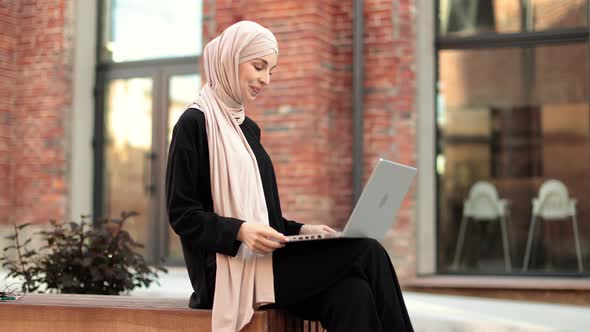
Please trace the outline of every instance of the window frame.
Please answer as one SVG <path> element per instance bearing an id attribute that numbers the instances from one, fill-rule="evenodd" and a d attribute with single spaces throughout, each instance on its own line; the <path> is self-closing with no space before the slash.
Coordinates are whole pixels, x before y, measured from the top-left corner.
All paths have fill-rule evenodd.
<path id="1" fill-rule="evenodd" d="M 94 122 L 92 144 L 93 149 L 92 212 L 93 216 L 104 216 L 104 198 L 105 136 L 105 89 L 109 80 L 114 79 L 141 77 L 151 77 L 153 81 L 153 92 L 152 105 L 153 113 L 152 148 L 158 157 L 152 165 L 150 175 L 151 183 L 156 186 L 150 206 L 150 219 L 148 223 L 148 241 L 145 245 L 146 251 L 146 259 L 153 264 L 159 264 L 161 258 L 166 258 L 166 266 L 180 266 L 184 264 L 183 259 L 171 259 L 168 254 L 168 238 L 169 230 L 165 202 L 164 182 L 167 153 L 168 110 L 169 102 L 169 80 L 172 76 L 181 75 L 202 74 L 199 66 L 202 55 L 120 62 L 102 61 L 101 57 L 103 37 L 105 2 L 100 0 L 96 5 L 96 41 L 94 58 L 95 62 L 94 107 Z"/>
<path id="2" fill-rule="evenodd" d="M 416 25 L 417 37 L 417 71 L 416 112 L 418 116 L 418 166 L 427 172 L 421 172 L 418 178 L 416 234 L 417 281 L 412 284 L 421 285 L 420 280 L 426 280 L 433 276 L 437 278 L 452 278 L 443 282 L 447 286 L 460 286 L 466 278 L 480 277 L 485 285 L 484 278 L 490 279 L 490 274 L 476 274 L 443 272 L 438 270 L 439 214 L 438 194 L 440 185 L 436 171 L 435 159 L 438 154 L 438 136 L 435 116 L 437 111 L 437 89 L 439 61 L 438 56 L 440 50 L 457 49 L 475 49 L 513 47 L 529 47 L 564 44 L 583 43 L 590 49 L 590 1 L 587 1 L 587 26 L 582 28 L 562 28 L 535 32 L 489 33 L 464 37 L 448 36 L 438 36 L 439 22 L 438 12 L 439 1 L 418 0 Z M 512 272 L 503 274 L 507 281 L 502 285 L 509 286 L 516 279 L 530 278 L 539 279 L 551 279 L 549 275 L 520 274 Z M 555 274 L 561 279 L 568 277 L 588 277 L 588 271 L 581 274 Z M 550 282 L 538 284 L 532 288 L 552 287 Z M 590 85 L 589 83 L 588 101 L 590 104 Z M 570 281 L 575 289 L 576 281 Z M 434 283 L 426 281 L 426 286 Z M 589 69 L 588 77 L 590 77 L 590 64 Z M 586 60 L 590 62 L 590 57 Z"/>

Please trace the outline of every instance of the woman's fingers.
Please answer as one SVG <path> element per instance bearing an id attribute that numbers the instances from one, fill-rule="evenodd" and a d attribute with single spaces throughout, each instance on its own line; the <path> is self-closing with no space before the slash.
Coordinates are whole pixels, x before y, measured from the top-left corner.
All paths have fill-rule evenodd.
<path id="1" fill-rule="evenodd" d="M 336 231 L 330 227 L 326 225 L 305 225 L 300 229 L 300 234 L 320 234 L 331 233 L 335 233 Z"/>
<path id="2" fill-rule="evenodd" d="M 250 223 L 247 222 L 242 224 L 238 234 L 238 239 L 245 243 L 248 248 L 257 253 L 266 254 L 270 253 L 276 249 L 283 247 L 285 242 L 288 242 L 288 238 L 271 227 L 266 225 Z"/>
<path id="3" fill-rule="evenodd" d="M 329 233 L 336 233 L 336 231 L 328 226 L 324 225 L 323 226 L 323 230 Z"/>
<path id="4" fill-rule="evenodd" d="M 280 248 L 284 246 L 284 244 L 271 240 L 264 238 L 260 238 L 256 240 L 251 249 L 255 252 L 260 253 L 267 254 L 272 252 L 276 249 Z"/>
<path id="5" fill-rule="evenodd" d="M 258 244 L 267 248 L 269 248 L 274 249 L 283 247 L 285 245 L 281 242 L 280 242 L 263 237 L 258 239 L 257 244 Z"/>
<path id="6" fill-rule="evenodd" d="M 282 242 L 280 243 L 288 242 L 288 238 L 284 235 L 278 232 L 269 226 L 267 229 L 263 230 L 261 235 L 268 239 L 273 240 L 277 242 Z"/>
<path id="7" fill-rule="evenodd" d="M 252 240 L 251 248 L 254 252 L 266 254 L 273 252 L 275 249 L 282 248 L 287 239 L 284 235 L 280 233 L 269 227 L 261 227 L 256 233 L 256 234 Z"/>

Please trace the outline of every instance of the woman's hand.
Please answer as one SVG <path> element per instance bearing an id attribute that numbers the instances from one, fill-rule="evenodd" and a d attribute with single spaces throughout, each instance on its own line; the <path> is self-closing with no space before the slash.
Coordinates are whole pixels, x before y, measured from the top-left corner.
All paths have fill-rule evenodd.
<path id="1" fill-rule="evenodd" d="M 256 223 L 244 222 L 240 227 L 237 235 L 237 239 L 245 244 L 252 251 L 259 254 L 267 254 L 272 253 L 275 249 L 282 248 L 288 240 L 288 238 L 271 227 L 263 224 Z"/>
<path id="2" fill-rule="evenodd" d="M 303 235 L 312 234 L 321 234 L 336 233 L 336 231 L 328 226 L 324 225 L 310 225 L 306 224 L 301 227 L 300 232 L 299 234 Z"/>

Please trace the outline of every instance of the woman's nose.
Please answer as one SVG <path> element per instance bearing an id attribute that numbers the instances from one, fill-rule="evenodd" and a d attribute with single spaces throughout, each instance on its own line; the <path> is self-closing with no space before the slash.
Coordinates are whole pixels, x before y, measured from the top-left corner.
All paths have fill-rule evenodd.
<path id="1" fill-rule="evenodd" d="M 262 84 L 268 85 L 270 82 L 270 74 L 269 72 L 265 72 L 261 77 L 260 80 Z"/>

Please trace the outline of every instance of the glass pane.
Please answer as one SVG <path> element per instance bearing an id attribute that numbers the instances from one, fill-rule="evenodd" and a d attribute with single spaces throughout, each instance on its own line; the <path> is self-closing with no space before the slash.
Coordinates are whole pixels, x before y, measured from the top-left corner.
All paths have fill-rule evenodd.
<path id="1" fill-rule="evenodd" d="M 170 79 L 169 103 L 168 126 L 168 143 L 170 143 L 173 128 L 179 118 L 186 109 L 186 107 L 194 101 L 198 95 L 201 87 L 201 76 L 197 74 L 185 75 L 172 76 Z"/>
<path id="2" fill-rule="evenodd" d="M 583 27 L 587 26 L 588 22 L 587 10 L 588 0 L 530 0 L 532 9 L 529 20 L 531 23 L 532 30 L 545 30 L 557 28 L 562 28 Z"/>
<path id="3" fill-rule="evenodd" d="M 502 33 L 512 33 L 526 31 L 537 31 L 561 28 L 587 27 L 587 0 L 530 0 L 526 1 L 506 0 L 439 0 L 438 14 L 439 22 L 439 35 L 446 35 L 465 36 L 489 32 Z"/>
<path id="4" fill-rule="evenodd" d="M 107 85 L 107 90 L 105 116 L 105 159 L 104 210 L 107 216 L 118 217 L 122 211 L 136 211 L 140 215 L 130 219 L 125 227 L 135 240 L 145 245 L 148 243 L 148 235 L 150 215 L 150 194 L 149 189 L 151 164 L 150 153 L 152 149 L 152 80 L 148 78 L 135 78 L 109 81 Z"/>
<path id="5" fill-rule="evenodd" d="M 439 270 L 480 273 L 493 273 L 507 271 L 506 263 L 510 261 L 511 272 L 520 273 L 523 269 L 532 217 L 535 217 L 536 229 L 531 241 L 528 270 L 538 273 L 569 273 L 578 271 L 578 257 L 590 257 L 590 223 L 578 223 L 580 251 L 576 248 L 573 227 L 574 213 L 577 220 L 590 220 L 590 197 L 585 193 L 590 186 L 590 113 L 588 103 L 588 53 L 586 44 L 555 46 L 476 50 L 447 50 L 439 52 L 439 71 L 437 120 L 439 153 L 437 159 L 439 219 Z M 546 202 L 534 212 L 535 199 L 540 197 L 540 187 L 550 179 L 556 179 L 563 183 L 571 198 L 577 200 L 575 207 L 565 213 L 552 213 L 552 205 Z M 498 198 L 485 194 L 490 189 L 497 192 Z M 485 181 L 490 185 L 481 184 L 475 187 L 477 181 Z M 502 231 L 502 219 L 506 224 L 506 231 Z M 464 237 L 459 235 L 464 222 Z M 508 243 L 504 246 L 504 236 Z"/>
<path id="6" fill-rule="evenodd" d="M 202 47 L 202 0 L 169 0 L 165 1 L 153 0 L 104 0 L 104 8 L 101 55 L 101 60 L 117 62 L 200 55 Z"/>
<path id="7" fill-rule="evenodd" d="M 173 128 L 176 123 L 188 105 L 194 101 L 201 86 L 201 76 L 196 74 L 192 75 L 184 75 L 172 76 L 170 79 L 169 103 L 168 118 L 168 147 L 171 140 Z M 169 227 L 168 252 L 168 256 L 171 261 L 177 260 L 182 261 L 183 255 L 179 238 L 175 232 Z"/>

